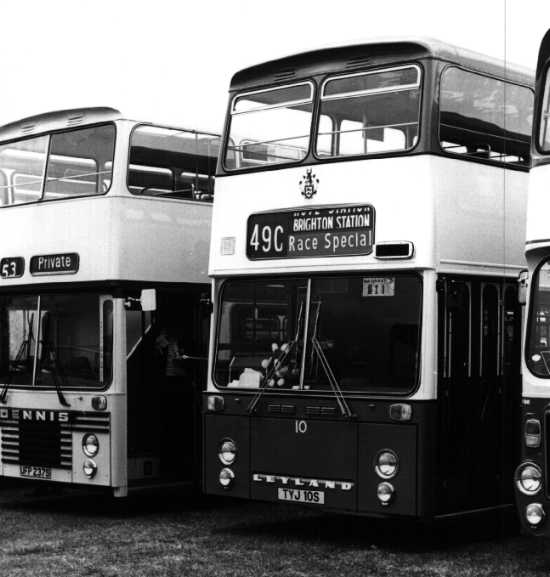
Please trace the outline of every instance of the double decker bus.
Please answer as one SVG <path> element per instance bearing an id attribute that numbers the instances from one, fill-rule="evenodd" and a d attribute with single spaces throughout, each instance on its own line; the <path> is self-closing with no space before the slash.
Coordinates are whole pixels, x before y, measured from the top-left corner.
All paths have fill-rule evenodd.
<path id="1" fill-rule="evenodd" d="M 550 176 L 550 30 L 542 40 L 539 52 L 536 74 L 536 90 L 532 145 L 532 168 L 529 185 L 525 251 L 528 267 L 521 279 L 525 295 L 526 307 L 522 363 L 521 461 L 515 474 L 516 500 L 520 519 L 525 532 L 535 535 L 550 535 L 550 528 L 547 516 L 550 509 L 549 461 L 550 409 L 550 230 L 546 216 L 550 206 L 548 198 L 548 183 Z"/>
<path id="2" fill-rule="evenodd" d="M 512 478 L 518 452 L 513 447 L 519 400 L 520 312 L 516 278 L 521 269 L 533 99 L 531 73 L 438 41 L 408 39 L 327 49 L 290 56 L 242 70 L 232 78 L 224 140 L 218 171 L 209 268 L 213 280 L 214 314 L 207 390 L 204 395 L 203 483 L 206 493 L 262 500 L 304 503 L 331 510 L 375 516 L 425 518 L 513 507 Z"/>
<path id="3" fill-rule="evenodd" d="M 0 127 L 0 476 L 101 488 L 123 497 L 133 488 L 188 484 L 200 480 L 200 386 L 205 374 L 209 321 L 200 306 L 202 295 L 209 292 L 207 262 L 214 180 L 219 141 L 216 135 L 126 120 L 113 108 L 88 108 L 42 114 Z"/>

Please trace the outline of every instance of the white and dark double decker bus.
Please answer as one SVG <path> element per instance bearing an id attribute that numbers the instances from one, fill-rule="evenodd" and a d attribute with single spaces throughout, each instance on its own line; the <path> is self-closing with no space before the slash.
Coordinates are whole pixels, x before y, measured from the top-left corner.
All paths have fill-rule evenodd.
<path id="1" fill-rule="evenodd" d="M 550 226 L 547 215 L 550 208 L 549 189 L 550 175 L 550 30 L 541 42 L 536 75 L 536 91 L 532 146 L 532 168 L 529 185 L 525 252 L 528 268 L 522 279 L 527 303 L 525 316 L 522 369 L 521 460 L 515 475 L 516 499 L 523 528 L 526 532 L 536 535 L 550 535 L 548 515 L 550 511 L 550 486 L 549 482 L 550 452 L 550 239 Z"/>
<path id="2" fill-rule="evenodd" d="M 271 61 L 238 72 L 232 79 L 223 148 L 218 169 L 209 269 L 213 279 L 214 315 L 208 383 L 204 398 L 204 486 L 206 493 L 272 501 L 300 502 L 343 512 L 424 518 L 513 505 L 512 479 L 518 451 L 513 451 L 519 402 L 520 315 L 516 279 L 521 266 L 533 99 L 531 74 L 477 54 L 434 41 L 402 40 L 320 50 Z"/>
<path id="3" fill-rule="evenodd" d="M 220 139 L 214 135 L 126 120 L 117 111 L 105 107 L 54 112 L 29 118 L 0 127 L 0 473 L 3 477 L 26 478 L 109 489 L 117 496 L 125 496 L 130 488 L 193 482 L 199 469 L 200 385 L 204 378 L 209 318 L 200 312 L 201 295 L 208 291 L 207 265 L 214 177 Z"/>

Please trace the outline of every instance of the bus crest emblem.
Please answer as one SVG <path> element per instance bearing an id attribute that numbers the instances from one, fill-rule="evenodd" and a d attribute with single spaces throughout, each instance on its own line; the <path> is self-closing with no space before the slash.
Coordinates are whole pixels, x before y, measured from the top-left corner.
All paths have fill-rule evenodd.
<path id="1" fill-rule="evenodd" d="M 308 168 L 304 177 L 298 182 L 301 187 L 301 193 L 306 199 L 310 199 L 316 194 L 317 190 L 316 185 L 320 182 L 316 175 L 312 173 L 312 169 Z"/>

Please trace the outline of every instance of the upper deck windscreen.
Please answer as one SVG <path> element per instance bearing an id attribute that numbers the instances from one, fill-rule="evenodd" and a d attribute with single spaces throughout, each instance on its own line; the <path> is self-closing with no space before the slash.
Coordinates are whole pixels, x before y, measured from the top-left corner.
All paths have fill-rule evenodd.
<path id="1" fill-rule="evenodd" d="M 274 89 L 241 94 L 234 99 L 231 112 L 231 126 L 229 140 L 225 154 L 225 166 L 229 169 L 242 168 L 272 164 L 290 163 L 302 160 L 308 154 L 313 110 L 313 86 L 310 82 L 296 85 L 285 86 Z"/>
<path id="2" fill-rule="evenodd" d="M 20 204 L 73 197 L 103 194 L 111 187 L 115 138 L 115 126 L 111 124 L 101 125 L 27 138 L 0 145 L 0 206 Z"/>
<path id="3" fill-rule="evenodd" d="M 418 65 L 385 68 L 358 74 L 329 76 L 316 92 L 312 81 L 252 92 L 239 94 L 233 100 L 230 113 L 230 131 L 224 157 L 225 167 L 229 170 L 299 162 L 307 156 L 310 148 L 310 135 L 313 134 L 315 156 L 319 158 L 365 155 L 410 150 L 418 140 L 420 112 L 421 71 Z M 312 128 L 315 95 L 320 102 L 319 126 Z"/>

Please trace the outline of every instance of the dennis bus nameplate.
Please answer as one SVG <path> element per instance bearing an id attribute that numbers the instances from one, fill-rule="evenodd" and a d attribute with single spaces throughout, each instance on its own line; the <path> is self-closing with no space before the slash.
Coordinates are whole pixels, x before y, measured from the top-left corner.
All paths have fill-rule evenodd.
<path id="1" fill-rule="evenodd" d="M 35 276 L 40 275 L 67 274 L 73 274 L 79 271 L 79 255 L 76 253 L 66 253 L 62 254 L 38 255 L 32 257 L 30 263 L 30 273 Z"/>
<path id="2" fill-rule="evenodd" d="M 251 260 L 285 258 L 368 255 L 372 252 L 374 241 L 374 223 L 375 211 L 371 205 L 354 205 L 340 207 L 304 209 L 280 212 L 253 214 L 249 216 L 247 226 L 247 257 Z"/>

